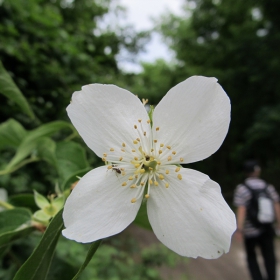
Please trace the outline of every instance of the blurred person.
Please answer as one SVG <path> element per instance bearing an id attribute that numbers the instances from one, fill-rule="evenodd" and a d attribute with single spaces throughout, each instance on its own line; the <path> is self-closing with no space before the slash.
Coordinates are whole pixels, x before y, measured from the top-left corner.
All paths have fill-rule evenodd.
<path id="1" fill-rule="evenodd" d="M 247 262 L 250 273 L 253 280 L 276 280 L 276 261 L 274 243 L 274 239 L 275 235 L 273 222 L 276 221 L 276 230 L 280 230 L 280 215 L 279 196 L 274 187 L 260 178 L 261 169 L 259 165 L 256 161 L 247 161 L 244 165 L 244 169 L 246 176 L 245 181 L 237 186 L 234 195 L 234 204 L 237 208 L 237 229 L 235 235 L 238 240 L 243 240 L 247 257 Z M 267 278 L 263 277 L 257 260 L 256 249 L 259 246 L 264 262 Z M 257 211 L 264 211 L 264 213 L 270 220 L 259 221 L 260 216 L 264 214 Z M 269 200 L 271 204 L 271 215 L 270 213 L 269 204 Z"/>

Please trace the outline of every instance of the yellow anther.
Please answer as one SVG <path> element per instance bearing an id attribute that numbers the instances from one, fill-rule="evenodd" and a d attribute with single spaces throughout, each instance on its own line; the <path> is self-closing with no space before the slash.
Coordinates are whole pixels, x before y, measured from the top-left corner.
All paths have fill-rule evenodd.
<path id="1" fill-rule="evenodd" d="M 110 148 L 110 151 L 113 152 L 114 150 L 114 148 Z"/>
<path id="2" fill-rule="evenodd" d="M 159 154 L 162 154 L 162 150 L 159 150 Z"/>
<path id="3" fill-rule="evenodd" d="M 120 168 L 121 172 L 122 171 L 126 170 L 124 168 Z"/>
<path id="4" fill-rule="evenodd" d="M 151 151 L 152 152 L 155 150 L 152 148 Z"/>
<path id="5" fill-rule="evenodd" d="M 153 171 L 153 168 L 151 167 L 148 168 L 150 169 L 148 170 Z"/>
<path id="6" fill-rule="evenodd" d="M 141 123 L 143 121 L 140 119 L 138 119 L 138 122 Z"/>
<path id="7" fill-rule="evenodd" d="M 149 120 L 147 120 L 148 125 L 151 121 Z"/>
<path id="8" fill-rule="evenodd" d="M 156 162 L 158 163 L 156 164 L 161 165 L 161 162 L 159 161 Z"/>
<path id="9" fill-rule="evenodd" d="M 124 176 L 127 174 L 123 171 L 122 174 Z"/>
<path id="10" fill-rule="evenodd" d="M 105 162 L 106 160 L 107 159 L 103 157 L 102 160 L 103 161 Z"/>
<path id="11" fill-rule="evenodd" d="M 133 144 L 138 144 L 138 142 L 139 141 L 135 140 L 134 139 Z"/>
<path id="12" fill-rule="evenodd" d="M 140 138 L 136 138 L 137 141 L 140 142 Z"/>
<path id="13" fill-rule="evenodd" d="M 122 143 L 122 146 L 125 147 L 127 145 L 124 143 Z"/>
<path id="14" fill-rule="evenodd" d="M 132 149 L 132 152 L 136 152 L 136 150 L 134 149 Z"/>
<path id="15" fill-rule="evenodd" d="M 150 196 L 149 194 L 146 194 L 145 197 L 146 198 L 148 199 Z"/>
<path id="16" fill-rule="evenodd" d="M 140 173 L 142 174 L 145 173 L 145 169 L 140 169 Z"/>
<path id="17" fill-rule="evenodd" d="M 160 128 L 158 127 L 156 127 L 156 131 L 159 131 Z"/>
<path id="18" fill-rule="evenodd" d="M 110 165 L 106 168 L 109 170 L 112 169 L 112 165 Z"/>
<path id="19" fill-rule="evenodd" d="M 129 187 L 132 188 L 136 188 L 136 184 L 133 184 Z"/>
<path id="20" fill-rule="evenodd" d="M 143 186 L 146 184 L 143 182 L 141 182 L 140 185 Z"/>
<path id="21" fill-rule="evenodd" d="M 166 147 L 169 149 L 171 149 L 171 146 L 167 145 Z"/>
<path id="22" fill-rule="evenodd" d="M 164 176 L 161 174 L 159 174 L 159 179 L 162 180 L 164 179 Z"/>
<path id="23" fill-rule="evenodd" d="M 128 183 L 124 182 L 123 181 L 122 186 L 126 186 L 127 184 Z"/>
<path id="24" fill-rule="evenodd" d="M 159 185 L 157 181 L 154 181 L 154 185 L 157 186 Z"/>
<path id="25" fill-rule="evenodd" d="M 134 157 L 134 160 L 138 161 L 138 157 Z"/>
<path id="26" fill-rule="evenodd" d="M 170 171 L 169 170 L 165 170 L 165 173 L 168 174 L 169 174 Z"/>
<path id="27" fill-rule="evenodd" d="M 131 176 L 127 179 L 129 180 L 133 180 L 134 179 L 133 176 Z"/>
<path id="28" fill-rule="evenodd" d="M 180 158 L 180 162 L 183 162 L 185 160 L 182 158 Z"/>
<path id="29" fill-rule="evenodd" d="M 150 178 L 149 183 L 151 186 L 153 183 L 153 182 Z"/>
<path id="30" fill-rule="evenodd" d="M 164 147 L 164 144 L 162 143 L 161 142 L 160 147 Z"/>
<path id="31" fill-rule="evenodd" d="M 137 168 L 141 166 L 139 165 L 141 164 L 137 163 L 133 165 L 136 167 L 134 168 Z"/>
<path id="32" fill-rule="evenodd" d="M 134 125 L 134 128 L 137 129 L 137 125 Z"/>
<path id="33" fill-rule="evenodd" d="M 165 187 L 168 188 L 169 187 L 169 183 L 165 183 Z"/>
<path id="34" fill-rule="evenodd" d="M 170 157 L 169 155 L 167 159 L 169 160 L 167 161 L 169 161 L 173 160 L 172 159 L 171 155 Z"/>
<path id="35" fill-rule="evenodd" d="M 180 174 L 178 174 L 177 177 L 179 180 L 182 180 L 182 175 Z"/>
<path id="36" fill-rule="evenodd" d="M 154 157 L 151 156 L 150 159 L 150 161 L 154 161 Z"/>
<path id="37" fill-rule="evenodd" d="M 175 172 L 179 172 L 180 171 L 180 167 L 176 167 Z"/>
<path id="38" fill-rule="evenodd" d="M 176 151 L 173 151 L 172 154 L 175 155 L 176 155 Z"/>
<path id="39" fill-rule="evenodd" d="M 131 203 L 135 203 L 136 202 L 136 198 L 133 198 L 131 201 Z"/>
<path id="40" fill-rule="evenodd" d="M 146 136 L 146 132 L 144 131 L 143 135 L 144 133 L 144 136 Z"/>
<path id="41" fill-rule="evenodd" d="M 106 157 L 107 157 L 107 153 L 103 153 L 103 156 Z"/>
<path id="42" fill-rule="evenodd" d="M 155 138 L 154 143 L 157 143 L 157 140 Z"/>
<path id="43" fill-rule="evenodd" d="M 123 152 L 125 152 L 125 149 L 123 148 L 120 150 Z"/>
<path id="44" fill-rule="evenodd" d="M 137 179 L 138 177 L 138 175 L 133 176 Z"/>
<path id="45" fill-rule="evenodd" d="M 142 101 L 143 105 L 146 105 L 148 103 L 148 99 L 144 99 L 143 97 Z"/>
<path id="46" fill-rule="evenodd" d="M 119 161 L 122 161 L 123 159 L 123 157 L 121 157 L 120 156 Z"/>

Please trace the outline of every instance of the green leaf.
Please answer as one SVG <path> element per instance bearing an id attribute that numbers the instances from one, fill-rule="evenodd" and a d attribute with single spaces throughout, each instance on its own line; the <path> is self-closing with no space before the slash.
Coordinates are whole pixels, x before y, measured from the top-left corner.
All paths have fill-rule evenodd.
<path id="1" fill-rule="evenodd" d="M 38 146 L 40 149 L 40 145 L 46 144 L 46 140 L 42 140 L 49 136 L 62 129 L 69 128 L 73 130 L 73 126 L 70 123 L 62 121 L 55 121 L 41 126 L 40 127 L 29 132 L 28 133 L 19 146 L 15 155 L 12 159 L 8 165 L 5 170 L 9 170 L 12 169 L 33 152 L 38 153 Z M 54 162 L 51 149 L 53 149 L 53 143 L 49 151 L 43 154 L 48 161 Z"/>
<path id="2" fill-rule="evenodd" d="M 62 182 L 61 187 L 62 190 L 65 190 L 70 188 L 72 184 L 79 180 L 78 177 L 82 177 L 83 176 L 93 168 L 88 167 L 82 170 L 79 170 L 73 173 L 67 178 Z"/>
<path id="3" fill-rule="evenodd" d="M 31 213 L 29 210 L 22 208 L 17 208 L 13 209 L 0 212 L 0 234 L 10 231 L 16 230 L 23 225 L 28 224 L 31 222 Z"/>
<path id="4" fill-rule="evenodd" d="M 89 166 L 88 162 L 86 158 L 86 153 L 84 148 L 79 144 L 75 142 L 69 141 L 68 142 L 64 141 L 57 144 L 56 154 L 57 156 L 57 161 L 58 171 L 62 180 L 64 180 L 70 177 L 70 176 L 78 171 L 88 168 Z"/>
<path id="5" fill-rule="evenodd" d="M 84 270 L 94 255 L 102 241 L 103 240 L 99 240 L 94 242 L 90 245 L 90 247 L 88 253 L 84 262 L 77 273 L 72 279 L 72 280 L 76 280 Z"/>
<path id="6" fill-rule="evenodd" d="M 12 204 L 13 206 L 20 207 L 25 207 L 32 210 L 32 212 L 33 212 L 38 209 L 38 208 L 34 200 L 34 195 L 32 194 L 20 194 L 16 195 L 13 195 L 8 197 L 8 203 Z"/>
<path id="7" fill-rule="evenodd" d="M 61 197 L 57 197 L 51 202 L 52 206 L 59 210 L 63 208 L 65 201 L 65 197 L 63 196 L 59 196 Z"/>
<path id="8" fill-rule="evenodd" d="M 29 141 L 36 138 L 44 136 L 50 136 L 59 131 L 63 129 L 70 129 L 74 131 L 75 131 L 73 127 L 69 122 L 61 121 L 55 121 L 42 125 L 39 127 L 33 130 L 28 134 L 27 138 Z"/>
<path id="9" fill-rule="evenodd" d="M 40 242 L 33 252 L 31 256 L 27 260 L 21 267 L 15 276 L 14 280 L 36 280 L 40 279 L 41 280 L 46 280 L 53 257 L 57 242 L 60 236 L 63 226 L 62 213 L 62 209 L 52 220 L 49 225 L 44 234 Z"/>
<path id="10" fill-rule="evenodd" d="M 16 209 L 8 210 L 0 212 L 0 253 L 4 250 L 5 250 L 7 244 L 11 243 L 13 241 L 23 237 L 26 236 L 31 233 L 34 229 L 31 225 L 31 214 L 29 210 L 22 208 L 14 208 Z"/>
<path id="11" fill-rule="evenodd" d="M 152 230 L 151 226 L 148 219 L 146 203 L 142 203 L 142 204 L 134 221 L 134 223 L 141 227 L 142 227 L 146 229 Z"/>
<path id="12" fill-rule="evenodd" d="M 24 112 L 28 115 L 34 120 L 35 116 L 33 112 L 26 99 L 20 90 L 14 82 L 11 77 L 5 69 L 1 61 L 0 62 L 0 93 L 4 95 L 11 100 L 17 104 L 22 110 Z"/>
<path id="13" fill-rule="evenodd" d="M 56 154 L 55 156 L 56 144 L 51 138 L 43 137 L 45 138 L 39 138 L 38 142 L 37 143 L 37 156 L 41 159 L 45 160 L 46 161 L 50 164 L 55 167 L 57 167 Z"/>
<path id="14" fill-rule="evenodd" d="M 50 203 L 44 196 L 40 194 L 36 191 L 34 189 L 34 197 L 36 205 L 41 209 L 50 205 Z"/>
<path id="15" fill-rule="evenodd" d="M 0 235 L 0 254 L 6 249 L 6 245 L 11 243 L 16 240 L 24 237 L 29 235 L 29 234 L 35 230 L 35 228 L 30 226 L 24 228 L 12 231 L 6 232 Z"/>
<path id="16" fill-rule="evenodd" d="M 0 125 L 0 150 L 9 147 L 17 148 L 26 135 L 27 133 L 20 123 L 13 119 L 10 119 Z"/>

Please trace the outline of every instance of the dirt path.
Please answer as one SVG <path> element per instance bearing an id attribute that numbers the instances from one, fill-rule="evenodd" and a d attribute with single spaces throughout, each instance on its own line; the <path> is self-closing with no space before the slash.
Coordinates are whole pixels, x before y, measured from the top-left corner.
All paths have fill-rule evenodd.
<path id="1" fill-rule="evenodd" d="M 173 269 L 165 267 L 161 268 L 161 274 L 164 280 L 180 280 L 179 275 L 186 275 L 188 280 L 250 280 L 246 265 L 246 258 L 241 243 L 233 239 L 230 251 L 229 253 L 224 255 L 218 259 L 212 260 L 207 260 L 200 258 L 194 259 L 190 258 L 187 265 L 179 265 Z M 132 234 L 137 239 L 141 246 L 146 247 L 159 242 L 153 233 L 153 232 L 140 228 L 132 224 L 127 230 L 127 232 Z M 276 243 L 277 260 L 280 260 L 280 242 L 278 239 Z M 278 274 L 277 280 L 280 280 L 280 264 L 279 261 L 277 270 Z M 259 261 L 262 262 L 261 258 Z"/>

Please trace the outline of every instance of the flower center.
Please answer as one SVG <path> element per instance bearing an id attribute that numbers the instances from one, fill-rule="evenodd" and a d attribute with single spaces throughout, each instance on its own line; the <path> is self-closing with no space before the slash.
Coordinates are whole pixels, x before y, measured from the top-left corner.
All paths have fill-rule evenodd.
<path id="1" fill-rule="evenodd" d="M 151 187 L 162 187 L 169 188 L 171 177 L 181 180 L 183 176 L 179 173 L 180 167 L 175 165 L 176 163 L 184 162 L 182 158 L 178 157 L 176 151 L 172 149 L 170 145 L 165 145 L 164 143 L 160 143 L 157 138 L 157 132 L 161 128 L 157 127 L 153 132 L 148 133 L 143 129 L 142 120 L 138 120 L 138 125 L 135 124 L 133 128 L 137 131 L 137 137 L 130 143 L 123 142 L 118 146 L 109 148 L 107 152 L 103 154 L 102 160 L 108 165 L 107 169 L 115 172 L 117 176 L 121 176 L 121 187 L 128 187 L 131 189 L 137 189 L 136 196 L 131 199 L 131 203 L 135 203 L 138 199 L 142 199 L 144 191 L 146 190 L 145 198 L 149 199 Z M 146 121 L 149 125 L 150 120 Z"/>

